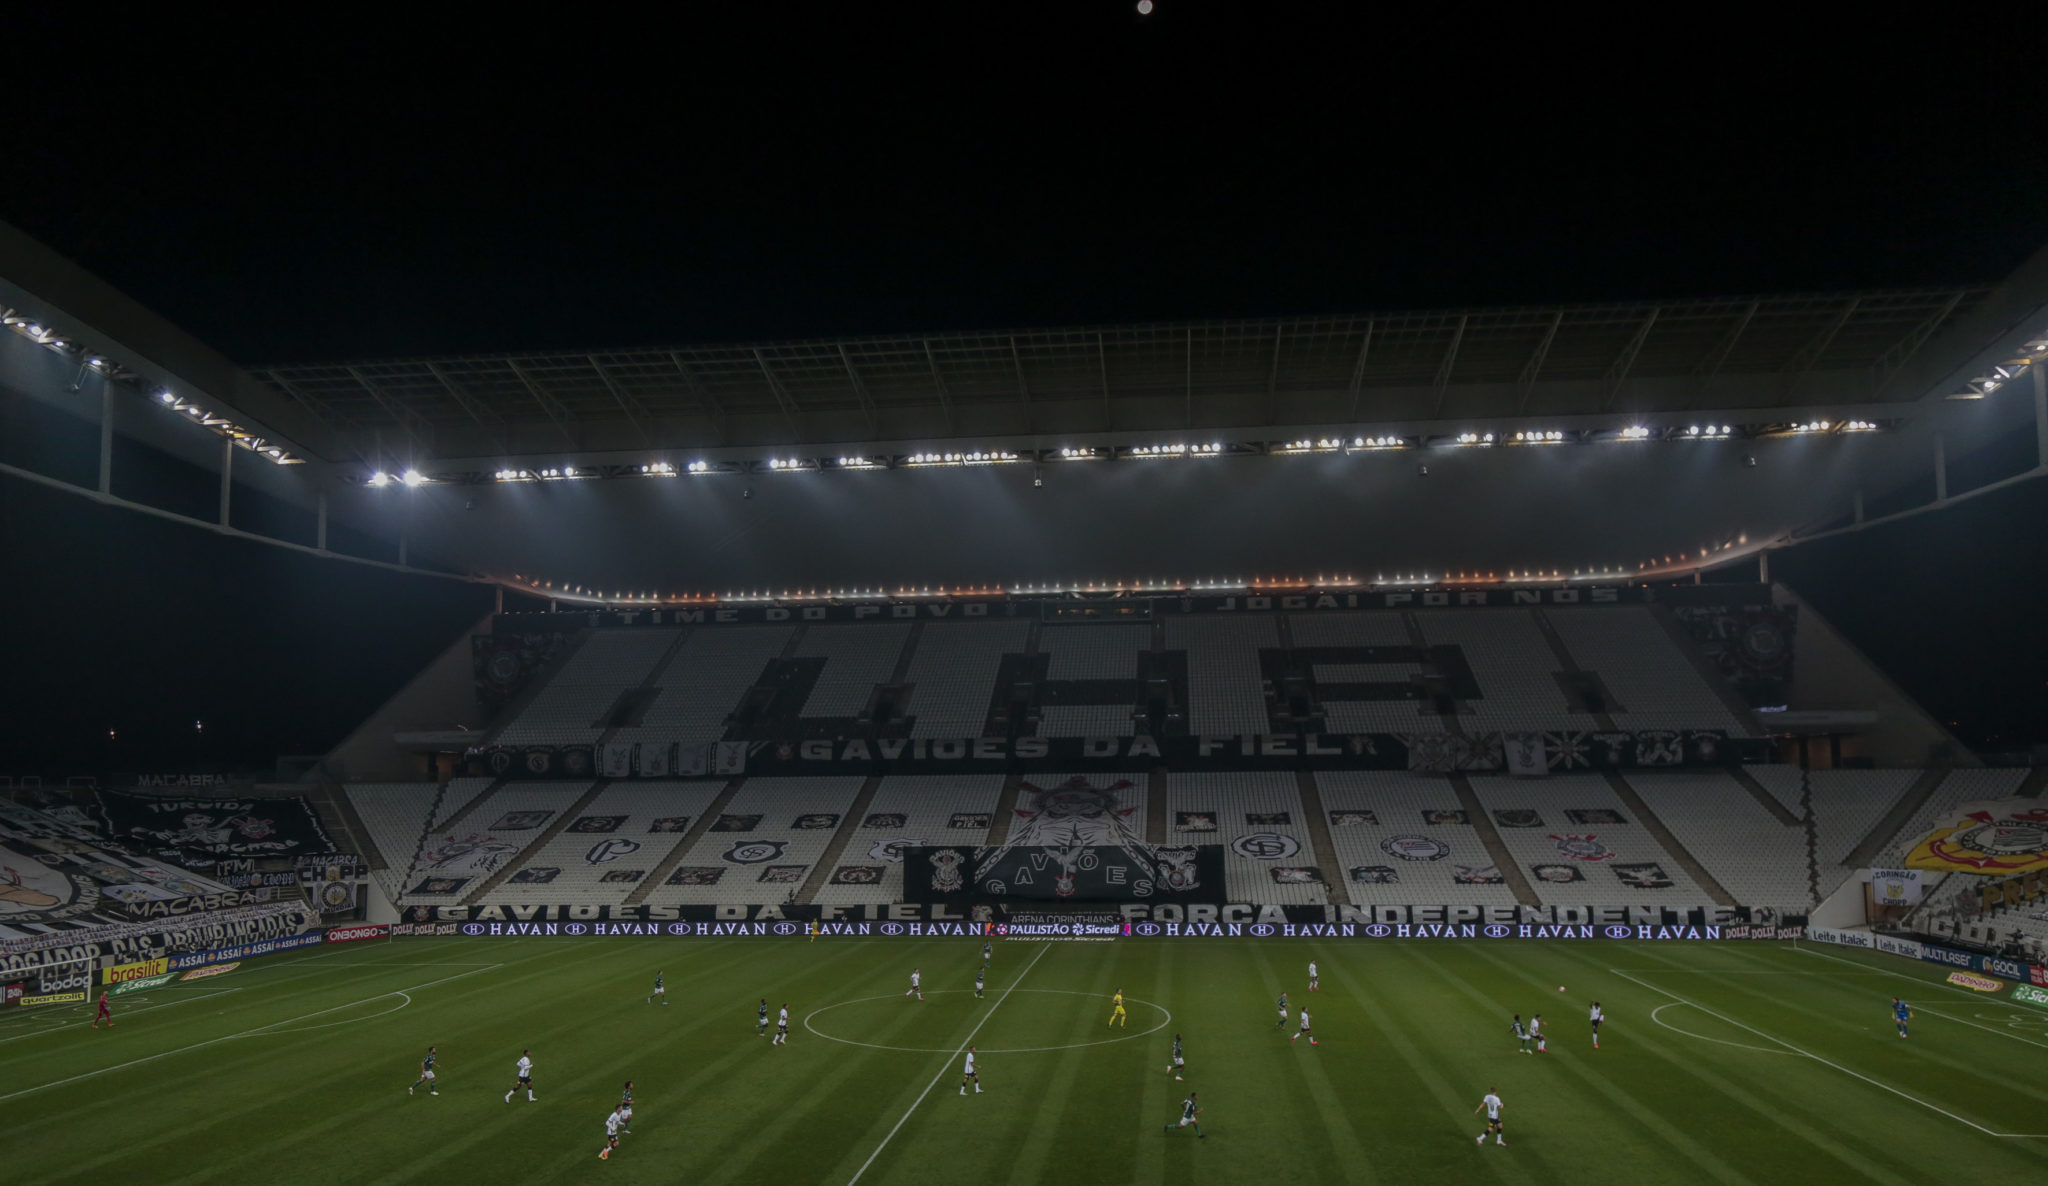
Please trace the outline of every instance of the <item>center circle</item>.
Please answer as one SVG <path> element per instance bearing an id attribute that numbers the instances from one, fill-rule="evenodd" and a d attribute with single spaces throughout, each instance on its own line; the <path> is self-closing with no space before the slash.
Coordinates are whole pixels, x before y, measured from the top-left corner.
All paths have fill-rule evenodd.
<path id="1" fill-rule="evenodd" d="M 815 1018 L 832 1010 L 874 1001 L 900 1000 L 902 995 L 892 993 L 838 1002 L 814 1010 L 803 1018 L 803 1027 L 814 1035 L 827 1040 L 871 1049 L 906 1052 L 956 1054 L 965 1047 L 910 1047 L 866 1042 L 826 1033 L 813 1024 Z M 1126 996 L 1126 1005 L 1141 1006 L 1159 1013 L 1159 1020 L 1149 1028 L 1104 1039 L 1047 1046 L 980 1050 L 979 1054 L 990 1055 L 1057 1051 L 1112 1044 L 1137 1039 L 1159 1031 L 1171 1023 L 1172 1015 L 1164 1006 Z M 1081 996 L 1102 1000 L 1103 994 L 1077 990 L 1034 989 L 1009 989 L 1004 992 Z M 925 996 L 965 993 L 964 989 L 926 990 Z"/>

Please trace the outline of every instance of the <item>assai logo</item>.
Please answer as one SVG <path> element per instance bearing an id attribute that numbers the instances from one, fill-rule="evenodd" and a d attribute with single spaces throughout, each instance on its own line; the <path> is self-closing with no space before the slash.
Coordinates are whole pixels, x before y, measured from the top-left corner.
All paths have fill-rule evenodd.
<path id="1" fill-rule="evenodd" d="M 780 856 L 786 846 L 786 841 L 770 841 L 736 842 L 722 855 L 722 859 L 732 863 L 745 864 L 765 863 Z"/>
<path id="2" fill-rule="evenodd" d="M 1240 836 L 1232 841 L 1230 847 L 1232 851 L 1243 857 L 1258 860 L 1282 860 L 1296 855 L 1300 850 L 1300 842 L 1292 836 L 1271 832 L 1255 832 Z"/>

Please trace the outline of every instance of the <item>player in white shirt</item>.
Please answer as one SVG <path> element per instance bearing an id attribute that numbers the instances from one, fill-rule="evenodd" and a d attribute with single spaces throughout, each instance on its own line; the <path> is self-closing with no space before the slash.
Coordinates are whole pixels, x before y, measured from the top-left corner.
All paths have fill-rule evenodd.
<path id="1" fill-rule="evenodd" d="M 1604 1014 L 1598 1000 L 1591 1003 L 1589 1016 L 1593 1039 L 1593 1047 L 1599 1050 L 1599 1035 L 1601 1024 L 1604 1019 Z"/>
<path id="2" fill-rule="evenodd" d="M 1319 978 L 1317 965 L 1315 961 L 1310 961 L 1309 966 L 1309 991 L 1317 991 L 1319 987 Z"/>
<path id="3" fill-rule="evenodd" d="M 962 1084 L 959 1092 L 964 1097 L 967 1093 L 967 1086 L 971 1082 L 974 1088 L 974 1092 L 978 1094 L 982 1092 L 976 1067 L 976 1055 L 974 1047 L 969 1047 L 965 1055 Z"/>
<path id="4" fill-rule="evenodd" d="M 914 968 L 910 978 L 911 986 L 904 995 L 908 997 L 915 995 L 917 1000 L 922 1001 L 921 984 L 921 971 Z"/>
<path id="5" fill-rule="evenodd" d="M 1483 1098 L 1479 1107 L 1475 1108 L 1475 1115 L 1483 1109 L 1487 1114 L 1487 1127 L 1476 1139 L 1476 1143 L 1483 1145 L 1485 1136 L 1489 1133 L 1495 1135 L 1497 1145 L 1504 1146 L 1504 1131 L 1501 1113 L 1504 1106 L 1495 1088 L 1489 1088 L 1488 1092 Z"/>
<path id="6" fill-rule="evenodd" d="M 1538 1054 L 1547 1052 L 1546 1040 L 1542 1030 L 1542 1019 L 1540 1014 L 1532 1014 L 1529 1024 L 1529 1034 L 1536 1044 L 1536 1050 Z"/>
<path id="7" fill-rule="evenodd" d="M 605 1124 L 607 1136 L 606 1146 L 598 1154 L 600 1159 L 608 1159 L 611 1152 L 618 1146 L 620 1129 L 624 1121 L 620 1111 L 616 1109 L 607 1117 Z"/>
<path id="8" fill-rule="evenodd" d="M 524 1050 L 515 1067 L 516 1078 L 515 1087 L 507 1092 L 504 1098 L 508 1104 L 512 1101 L 512 1097 L 519 1089 L 524 1088 L 529 1101 L 536 1101 L 532 1084 L 532 1062 L 530 1058 L 530 1050 Z"/>
<path id="9" fill-rule="evenodd" d="M 1312 1034 L 1310 1013 L 1304 1008 L 1300 1011 L 1299 1030 L 1289 1041 L 1298 1041 L 1301 1036 L 1309 1036 L 1312 1047 L 1318 1043 Z"/>
<path id="10" fill-rule="evenodd" d="M 777 1031 L 771 1045 L 781 1045 L 787 1043 L 789 1036 L 789 1013 L 785 1003 L 780 1008 L 777 1024 Z"/>

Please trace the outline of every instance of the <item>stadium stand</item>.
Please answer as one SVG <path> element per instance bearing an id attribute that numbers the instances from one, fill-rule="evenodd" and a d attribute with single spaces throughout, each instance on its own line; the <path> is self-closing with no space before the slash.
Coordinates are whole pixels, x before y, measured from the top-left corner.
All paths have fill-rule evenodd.
<path id="1" fill-rule="evenodd" d="M 1631 772 L 1628 783 L 1684 847 L 1740 905 L 1803 909 L 1811 904 L 1804 827 L 1781 823 L 1728 774 L 1717 771 Z"/>
<path id="2" fill-rule="evenodd" d="M 1394 612 L 1336 612 L 1288 615 L 1289 630 L 1295 647 L 1407 646 L 1413 643 L 1402 615 Z"/>
<path id="3" fill-rule="evenodd" d="M 1268 615 L 1251 617 L 1171 616 L 1165 621 L 1166 649 L 1187 652 L 1188 710 L 1189 732 L 1204 735 L 1262 734 L 1268 731 L 1269 719 L 1258 651 L 1279 646 L 1277 617 Z"/>
<path id="4" fill-rule="evenodd" d="M 979 846 L 985 844 L 1005 779 L 999 775 L 899 776 L 882 780 L 862 819 L 848 822 L 848 841 L 837 864 L 812 899 L 819 904 L 840 906 L 901 901 L 905 897 L 902 855 L 891 848 L 910 844 Z"/>
<path id="5" fill-rule="evenodd" d="M 783 901 L 797 892 L 806 881 L 812 864 L 823 856 L 864 782 L 859 777 L 818 777 L 814 778 L 753 778 L 745 781 L 660 886 L 653 887 L 644 900 L 652 905 Z"/>
<path id="6" fill-rule="evenodd" d="M 500 730 L 495 740 L 501 744 L 544 744 L 595 743 L 607 727 L 604 719 L 625 690 L 640 686 L 680 634 L 678 630 L 646 629 L 642 630 L 594 630 L 517 717 Z"/>
<path id="7" fill-rule="evenodd" d="M 1340 868 L 1331 875 L 1346 878 L 1349 896 L 1355 904 L 1462 903 L 1507 906 L 1517 899 L 1485 848 L 1448 779 L 1393 772 L 1344 772 L 1317 773 L 1317 789 L 1330 823 L 1330 835 Z"/>
<path id="8" fill-rule="evenodd" d="M 2025 768 L 2008 769 L 1958 769 L 1950 771 L 1928 799 L 1901 828 L 1872 864 L 1878 866 L 1895 866 L 1901 863 L 1917 842 L 1955 809 L 1966 803 L 2002 799 L 2014 795 L 2029 773 Z"/>
<path id="9" fill-rule="evenodd" d="M 412 856 L 420 849 L 423 836 L 431 828 L 429 813 L 441 788 L 431 783 L 396 783 L 388 784 L 348 784 L 342 789 L 369 831 L 369 837 L 385 867 L 373 867 L 371 877 L 394 902 L 406 884 Z M 456 780 L 487 784 L 489 779 Z"/>
<path id="10" fill-rule="evenodd" d="M 519 867 L 480 900 L 485 904 L 509 904 L 530 901 L 538 894 L 557 904 L 599 904 L 620 902 L 638 886 L 683 837 L 723 788 L 710 782 L 648 781 L 612 783 L 586 805 L 553 839 L 524 855 Z"/>
<path id="11" fill-rule="evenodd" d="M 1712 899 L 1638 821 L 1601 776 L 1565 775 L 1539 780 L 1474 778 L 1471 785 L 1507 848 L 1544 904 L 1636 905 L 1665 901 L 1687 906 L 1707 903 Z"/>
<path id="12" fill-rule="evenodd" d="M 1089 737 L 1132 736 L 1136 732 L 1133 706 L 1093 704 L 1089 705 L 1046 705 L 1041 707 L 1037 735 L 1047 737 Z"/>
<path id="13" fill-rule="evenodd" d="M 452 901 L 478 887 L 534 841 L 594 785 L 588 780 L 525 783 L 501 787 L 476 803 L 451 829 L 430 829 L 412 865 L 404 900 Z"/>
<path id="14" fill-rule="evenodd" d="M 1413 615 L 1430 645 L 1458 645 L 1483 693 L 1467 704 L 1462 727 L 1478 731 L 1584 729 L 1596 726 L 1593 715 L 1573 712 L 1556 677 L 1561 667 L 1531 615 L 1522 611 L 1422 611 Z"/>
<path id="15" fill-rule="evenodd" d="M 912 627 L 907 624 L 886 623 L 882 624 L 810 625 L 795 650 L 796 657 L 818 657 L 826 660 L 800 715 L 807 717 L 854 717 L 865 707 L 876 686 L 890 680 Z"/>
<path id="16" fill-rule="evenodd" d="M 1756 733 L 1753 723 L 1732 715 L 1719 694 L 1697 671 L 1646 606 L 1625 605 L 1608 607 L 1552 608 L 1542 611 L 1581 670 L 1594 674 L 1619 705 L 1606 710 L 1618 728 L 1634 730 L 1697 728 L 1727 729 L 1732 736 L 1749 736 Z"/>
<path id="17" fill-rule="evenodd" d="M 1295 776 L 1287 773 L 1236 772 L 1228 773 L 1171 773 L 1166 776 L 1168 840 L 1183 843 L 1224 843 L 1227 890 L 1232 901 L 1292 904 L 1325 904 L 1330 898 L 1323 879 L 1336 876 L 1338 871 L 1319 869 Z"/>
<path id="18" fill-rule="evenodd" d="M 1920 770 L 1826 770 L 1809 772 L 1819 878 L 1818 892 L 1823 899 L 1833 892 L 1853 872 L 1842 863 L 1854 851 L 1920 776 Z"/>
<path id="19" fill-rule="evenodd" d="M 679 741 L 687 747 L 717 740 L 725 733 L 727 717 L 770 662 L 783 652 L 795 628 L 770 625 L 694 630 L 656 680 L 657 695 L 638 725 L 622 728 L 612 739 L 618 743 Z"/>
<path id="20" fill-rule="evenodd" d="M 1080 625 L 1076 626 L 1049 626 L 1040 633 L 1039 651 L 1048 656 L 1047 678 L 1051 680 L 1130 680 L 1138 677 L 1137 654 L 1150 649 L 1151 628 L 1143 625 Z"/>
<path id="21" fill-rule="evenodd" d="M 906 679 L 914 686 L 905 710 L 916 717 L 911 736 L 922 738 L 973 738 L 983 735 L 999 668 L 1005 653 L 1022 653 L 1028 639 L 1030 624 L 1021 620 L 986 623 L 938 622 L 924 624 Z"/>

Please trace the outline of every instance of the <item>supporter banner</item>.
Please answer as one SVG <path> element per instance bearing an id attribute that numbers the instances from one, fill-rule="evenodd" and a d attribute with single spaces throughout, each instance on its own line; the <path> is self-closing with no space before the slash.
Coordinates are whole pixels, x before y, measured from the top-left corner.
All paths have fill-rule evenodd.
<path id="1" fill-rule="evenodd" d="M 311 805 L 302 797 L 255 798 L 251 797 L 199 798 L 148 795 L 105 790 L 97 792 L 99 807 L 112 837 L 132 847 L 153 850 L 167 849 L 214 858 L 231 857 L 248 858 L 332 851 L 333 847 Z"/>
<path id="2" fill-rule="evenodd" d="M 324 940 L 322 933 L 316 931 L 287 937 L 170 956 L 170 968 L 179 971 L 242 960 L 321 944 Z"/>
<path id="3" fill-rule="evenodd" d="M 1921 898 L 1924 888 L 1920 869 L 1880 869 L 1874 868 L 1870 871 L 1872 898 L 1878 906 L 1909 906 L 1918 902 Z"/>
<path id="4" fill-rule="evenodd" d="M 718 742 L 708 747 L 683 747 L 677 765 L 657 767 L 668 777 L 795 776 L 830 774 L 1029 772 L 1045 770 L 1140 771 L 1159 767 L 1213 770 L 1376 769 L 1439 773 L 1501 771 L 1511 768 L 1502 734 L 1304 734 L 1180 737 L 901 739 Z M 1515 735 L 1517 773 L 1566 772 L 1686 766 L 1720 766 L 1764 756 L 1764 741 L 1729 738 L 1723 731 L 1565 731 Z M 492 747 L 482 754 L 487 769 L 501 777 L 548 779 L 590 776 L 590 747 Z M 657 776 L 643 760 L 637 776 Z"/>
<path id="5" fill-rule="evenodd" d="M 343 943 L 390 937 L 392 930 L 390 926 L 382 924 L 364 925 L 331 928 L 325 932 L 325 943 Z"/>
<path id="6" fill-rule="evenodd" d="M 2008 874 L 2048 868 L 2048 806 L 2035 799 L 2016 798 L 2007 800 L 1967 803 L 1956 808 L 1913 847 L 1904 864 L 1910 868 L 1989 874 Z"/>
<path id="7" fill-rule="evenodd" d="M 19 1000 L 19 1005 L 24 1008 L 67 1003 L 83 1003 L 87 998 L 85 991 L 65 991 L 22 996 Z"/>
<path id="8" fill-rule="evenodd" d="M 913 901 L 959 903 L 1013 899 L 1104 902 L 1167 900 L 1182 902 L 1220 902 L 1224 900 L 1223 845 L 1153 846 L 1134 843 L 1128 845 L 1059 847 L 1023 844 L 996 847 L 906 847 L 902 849 L 905 896 Z"/>
<path id="9" fill-rule="evenodd" d="M 1752 586 L 1754 594 L 1745 601 L 1723 595 L 1719 602 L 1673 605 L 1671 612 L 1696 646 L 1752 707 L 1784 705 L 1793 677 L 1794 642 L 1798 623 L 1796 606 L 1775 606 L 1767 586 Z"/>
<path id="10" fill-rule="evenodd" d="M 953 602 L 878 602 L 823 605 L 700 607 L 648 610 L 605 610 L 496 614 L 493 623 L 493 638 L 572 633 L 586 628 L 663 628 L 681 625 L 1039 618 L 1046 601 L 1020 599 Z M 1097 603 L 1122 607 L 1145 606 L 1151 614 L 1194 614 L 1340 612 L 1375 609 L 1507 607 L 1511 606 L 1636 604 L 1657 600 L 1692 601 L 1688 591 L 1626 586 L 1597 586 L 1534 589 L 1498 588 L 1440 590 L 1360 591 L 1146 598 L 1105 596 Z M 1063 599 L 1055 604 L 1069 609 L 1088 602 Z M 1727 601 L 1730 593 L 1716 592 L 1715 600 Z"/>
<path id="11" fill-rule="evenodd" d="M 115 985 L 107 990 L 109 995 L 118 996 L 161 987 L 177 979 L 176 974 L 170 973 L 143 977 L 126 981 Z"/>
<path id="12" fill-rule="evenodd" d="M 599 764 L 599 772 L 602 777 L 610 779 L 621 779 L 631 777 L 634 767 L 634 751 L 636 747 L 630 743 L 608 743 L 602 746 Z"/>
<path id="13" fill-rule="evenodd" d="M 295 862 L 295 872 L 305 888 L 307 897 L 323 915 L 350 914 L 356 909 L 359 879 L 365 868 L 356 854 L 331 853 L 300 856 Z"/>
<path id="14" fill-rule="evenodd" d="M 142 920 L 201 914 L 270 902 L 276 897 L 273 889 L 265 889 L 231 890 L 213 894 L 146 900 L 121 904 L 114 909 L 130 918 Z"/>
<path id="15" fill-rule="evenodd" d="M 109 986 L 163 974 L 169 971 L 169 962 L 167 958 L 158 958 L 152 960 L 111 966 L 102 970 L 101 977 L 102 983 Z"/>
<path id="16" fill-rule="evenodd" d="M 214 879 L 232 889 L 277 888 L 287 888 L 299 885 L 299 875 L 294 870 L 257 873 L 239 873 L 220 875 Z"/>
<path id="17" fill-rule="evenodd" d="M 1806 917 L 1738 907 L 1425 905 L 1364 907 L 1167 901 L 1120 903 L 1112 912 L 1122 920 L 1183 923 L 1376 925 L 1405 929 L 1480 926 L 1596 927 L 1606 936 L 1679 927 L 1713 927 L 1719 933 L 1742 927 L 1746 937 L 1797 938 L 1804 936 Z M 1045 903 L 1027 902 L 1017 905 L 983 902 L 964 906 L 946 903 L 902 903 L 829 906 L 782 903 L 714 905 L 622 905 L 553 904 L 409 907 L 394 934 L 411 925 L 419 935 L 436 926 L 482 924 L 662 924 L 672 922 L 966 922 L 999 922 L 1052 915 Z M 1100 915 L 1103 911 L 1060 911 L 1058 918 Z M 557 930 L 563 934 L 599 933 L 586 926 L 580 931 Z"/>

